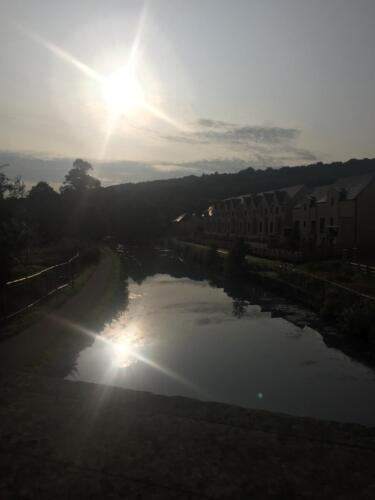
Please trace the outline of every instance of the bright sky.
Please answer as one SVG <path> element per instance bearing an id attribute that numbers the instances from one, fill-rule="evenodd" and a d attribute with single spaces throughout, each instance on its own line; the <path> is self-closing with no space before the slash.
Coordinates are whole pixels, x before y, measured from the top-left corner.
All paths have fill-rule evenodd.
<path id="1" fill-rule="evenodd" d="M 375 156 L 375 0 L 151 0 L 147 2 L 116 0 L 0 0 L 0 162 L 10 162 L 9 174 L 21 174 L 29 183 L 42 179 L 58 184 L 76 156 L 91 160 L 99 177 L 107 184 L 216 171 L 236 171 L 247 166 L 262 167 L 342 160 Z"/>

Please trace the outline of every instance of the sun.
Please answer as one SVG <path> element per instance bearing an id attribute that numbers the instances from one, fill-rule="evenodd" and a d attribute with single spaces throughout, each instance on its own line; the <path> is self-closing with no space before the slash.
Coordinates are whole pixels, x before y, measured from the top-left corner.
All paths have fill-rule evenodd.
<path id="1" fill-rule="evenodd" d="M 123 115 L 133 113 L 140 110 L 144 106 L 145 102 L 144 93 L 141 85 L 134 71 L 132 71 L 127 68 L 121 68 L 112 73 L 108 78 L 104 79 L 101 85 L 101 89 L 105 104 L 111 113 L 115 115 Z"/>

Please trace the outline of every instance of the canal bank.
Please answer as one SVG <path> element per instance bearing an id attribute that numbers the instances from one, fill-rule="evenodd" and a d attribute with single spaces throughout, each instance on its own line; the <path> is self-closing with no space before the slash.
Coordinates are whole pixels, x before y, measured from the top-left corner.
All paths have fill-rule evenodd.
<path id="1" fill-rule="evenodd" d="M 48 373 L 61 375 L 70 370 L 73 361 L 69 355 L 69 345 L 71 351 L 76 352 L 77 346 L 88 342 L 88 337 L 85 331 L 103 323 L 109 311 L 111 316 L 116 294 L 120 284 L 120 264 L 118 256 L 107 247 L 103 247 L 100 254 L 100 259 L 95 267 L 85 279 L 84 283 L 76 289 L 71 291 L 69 296 L 62 298 L 63 303 L 56 307 L 43 307 L 38 312 L 38 318 L 28 325 L 22 318 L 19 324 L 11 325 L 12 334 L 2 339 L 0 346 L 0 364 L 2 368 L 34 370 L 38 370 L 41 366 L 49 368 Z M 27 326 L 22 328 L 24 321 Z M 20 326 L 19 332 L 16 327 Z"/>
<path id="2" fill-rule="evenodd" d="M 285 295 L 318 313 L 324 323 L 333 325 L 342 336 L 353 337 L 364 344 L 363 349 L 369 362 L 375 365 L 375 297 L 344 285 L 330 279 L 326 279 L 302 270 L 297 266 L 280 261 L 275 261 L 246 254 L 242 271 L 243 276 L 247 275 L 251 280 L 255 280 L 267 287 Z M 226 267 L 228 258 L 231 254 L 230 250 L 214 249 L 203 244 L 173 239 L 170 244 L 184 257 L 189 258 L 211 267 L 215 262 L 219 272 L 223 272 Z M 349 270 L 344 265 L 344 274 Z M 222 261 L 218 267 L 217 260 Z"/>
<path id="3" fill-rule="evenodd" d="M 5 499 L 21 498 L 42 500 L 74 498 L 91 499 L 205 499 L 313 499 L 372 500 L 375 495 L 375 430 L 356 425 L 334 423 L 246 409 L 217 403 L 207 403 L 180 397 L 167 397 L 86 383 L 65 381 L 23 373 L 10 372 L 1 375 L 0 394 L 2 404 L 0 408 L 1 463 L 0 496 Z"/>

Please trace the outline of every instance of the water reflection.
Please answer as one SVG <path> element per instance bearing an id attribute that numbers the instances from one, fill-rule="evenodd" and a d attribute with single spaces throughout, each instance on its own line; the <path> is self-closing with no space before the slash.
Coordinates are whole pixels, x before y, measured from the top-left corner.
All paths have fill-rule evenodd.
<path id="1" fill-rule="evenodd" d="M 375 386 L 374 373 L 363 365 L 355 362 L 337 349 L 329 349 L 313 324 L 317 319 L 313 314 L 272 294 L 256 284 L 242 284 L 238 287 L 214 276 L 208 281 L 204 271 L 166 255 L 147 258 L 138 255 L 135 267 L 125 262 L 129 285 L 128 304 L 117 317 L 107 323 L 93 345 L 81 351 L 77 360 L 77 371 L 68 378 L 120 385 L 127 388 L 169 395 L 179 395 L 226 402 L 254 408 L 263 408 L 292 414 L 371 424 L 375 424 Z M 289 322 L 288 313 L 293 320 Z"/>

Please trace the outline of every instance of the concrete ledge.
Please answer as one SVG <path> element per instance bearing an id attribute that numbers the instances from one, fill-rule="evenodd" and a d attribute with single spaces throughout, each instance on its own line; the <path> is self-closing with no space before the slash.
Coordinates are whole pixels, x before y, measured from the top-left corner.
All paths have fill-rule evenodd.
<path id="1" fill-rule="evenodd" d="M 63 499 L 67 498 L 224 499 L 262 498 L 313 499 L 375 499 L 375 429 L 357 425 L 333 423 L 245 409 L 217 403 L 208 403 L 177 397 L 172 398 L 79 382 L 71 382 L 17 372 L 0 375 L 0 459 L 1 463 L 0 498 Z"/>

